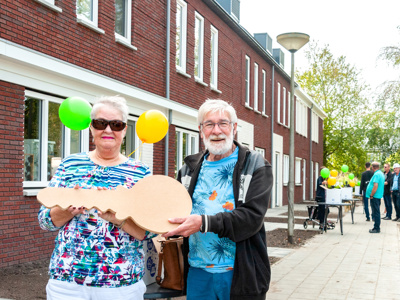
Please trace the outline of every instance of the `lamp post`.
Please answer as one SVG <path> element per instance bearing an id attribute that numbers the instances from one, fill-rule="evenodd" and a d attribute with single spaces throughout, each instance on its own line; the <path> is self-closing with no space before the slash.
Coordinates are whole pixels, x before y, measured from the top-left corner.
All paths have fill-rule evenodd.
<path id="1" fill-rule="evenodd" d="M 308 43 L 309 39 L 309 35 L 302 33 L 290 32 L 292 33 L 287 33 L 281 34 L 277 36 L 277 42 L 290 52 L 291 52 L 291 73 L 290 88 L 291 92 L 290 101 L 290 128 L 289 151 L 289 171 L 288 194 L 288 242 L 293 244 L 294 240 L 293 236 L 294 234 L 294 166 L 294 130 L 295 126 L 294 121 L 294 54 L 301 48 Z"/>

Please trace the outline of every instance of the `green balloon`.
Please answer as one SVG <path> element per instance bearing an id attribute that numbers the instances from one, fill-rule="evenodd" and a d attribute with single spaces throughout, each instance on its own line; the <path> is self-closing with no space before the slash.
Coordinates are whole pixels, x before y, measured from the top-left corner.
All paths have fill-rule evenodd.
<path id="1" fill-rule="evenodd" d="M 349 179 L 352 179 L 350 180 L 354 179 L 354 175 L 355 174 L 351 173 L 348 175 Z"/>
<path id="2" fill-rule="evenodd" d="M 88 101 L 80 97 L 69 97 L 62 102 L 59 108 L 59 116 L 62 123 L 67 127 L 73 130 L 81 130 L 85 129 L 89 127 L 91 121 L 90 114 L 92 108 Z"/>
<path id="3" fill-rule="evenodd" d="M 358 181 L 357 181 L 356 185 L 359 186 L 360 186 L 360 183 L 362 182 Z"/>
<path id="4" fill-rule="evenodd" d="M 327 168 L 323 168 L 321 171 L 321 176 L 324 178 L 328 178 L 330 173 L 330 170 Z"/>
<path id="5" fill-rule="evenodd" d="M 349 167 L 346 165 L 342 165 L 341 169 L 343 173 L 344 171 L 344 173 L 348 172 Z"/>

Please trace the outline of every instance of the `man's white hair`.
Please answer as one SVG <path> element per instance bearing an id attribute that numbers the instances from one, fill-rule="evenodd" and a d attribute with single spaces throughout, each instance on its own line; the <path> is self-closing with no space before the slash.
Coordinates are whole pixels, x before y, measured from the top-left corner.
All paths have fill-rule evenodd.
<path id="1" fill-rule="evenodd" d="M 212 113 L 218 112 L 221 113 L 227 112 L 229 114 L 230 120 L 231 122 L 236 123 L 237 123 L 237 117 L 236 112 L 232 105 L 231 105 L 225 101 L 220 99 L 207 99 L 200 107 L 198 111 L 198 119 L 197 117 L 198 125 L 202 123 L 206 114 L 211 112 Z"/>

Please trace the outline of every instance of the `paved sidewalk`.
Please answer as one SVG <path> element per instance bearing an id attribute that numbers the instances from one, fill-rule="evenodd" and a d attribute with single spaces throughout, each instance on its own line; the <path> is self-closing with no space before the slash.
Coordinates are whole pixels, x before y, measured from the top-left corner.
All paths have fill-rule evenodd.
<path id="1" fill-rule="evenodd" d="M 343 235 L 340 234 L 339 223 L 334 230 L 330 230 L 326 233 L 317 235 L 309 242 L 300 248 L 290 252 L 279 261 L 272 266 L 272 277 L 270 289 L 267 295 L 267 300 L 280 299 L 364 299 L 400 299 L 400 223 L 387 220 L 381 220 L 381 234 L 370 234 L 368 230 L 373 228 L 373 222 L 365 222 L 365 216 L 362 211 L 362 206 L 357 206 L 354 215 L 354 224 L 351 223 L 351 213 L 347 212 L 343 219 Z M 266 216 L 276 216 L 288 210 L 286 205 L 285 207 L 270 209 Z M 304 209 L 304 205 L 295 205 L 295 210 Z M 266 224 L 267 231 L 274 226 Z M 382 201 L 381 211 L 383 214 L 384 206 Z M 336 208 L 331 208 L 331 212 L 336 212 Z"/>

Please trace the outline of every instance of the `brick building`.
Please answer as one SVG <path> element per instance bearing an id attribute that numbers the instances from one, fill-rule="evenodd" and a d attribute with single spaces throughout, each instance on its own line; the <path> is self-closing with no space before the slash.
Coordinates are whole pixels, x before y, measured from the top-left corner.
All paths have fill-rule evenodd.
<path id="1" fill-rule="evenodd" d="M 141 159 L 147 163 L 155 174 L 174 176 L 185 155 L 199 151 L 201 146 L 196 119 L 198 108 L 206 98 L 220 98 L 231 102 L 237 111 L 239 117 L 237 140 L 262 153 L 273 165 L 275 181 L 270 207 L 287 204 L 289 129 L 291 125 L 296 125 L 295 144 L 295 203 L 314 197 L 315 179 L 322 161 L 324 113 L 307 95 L 297 88 L 295 95 L 296 124 L 289 124 L 290 77 L 283 69 L 283 53 L 278 49 L 271 49 L 269 35 L 262 33 L 253 38 L 239 23 L 239 0 L 220 1 L 212 0 L 171 0 L 149 1 L 119 0 L 112 1 L 98 0 L 8 0 L 0 5 L 0 257 L 0 267 L 31 261 L 48 256 L 53 248 L 54 233 L 44 232 L 38 227 L 37 216 L 39 205 L 36 199 L 37 192 L 46 186 L 60 160 L 71 153 L 90 150 L 91 145 L 88 129 L 78 132 L 64 127 L 58 117 L 58 107 L 66 97 L 79 96 L 93 102 L 99 95 L 121 95 L 127 99 L 130 112 L 127 135 L 122 151 L 127 155 L 139 146 L 139 141 L 135 133 L 135 123 L 141 113 L 149 109 L 158 109 L 168 116 L 170 126 L 167 138 L 157 144 L 144 144 Z"/>

